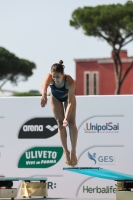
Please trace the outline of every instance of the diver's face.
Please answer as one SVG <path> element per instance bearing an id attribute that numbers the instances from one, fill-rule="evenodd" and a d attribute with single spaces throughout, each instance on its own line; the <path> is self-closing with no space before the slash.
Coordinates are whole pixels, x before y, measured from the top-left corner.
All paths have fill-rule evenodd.
<path id="1" fill-rule="evenodd" d="M 52 79 L 54 80 L 55 84 L 59 85 L 63 80 L 64 74 L 57 72 L 53 72 L 51 73 L 52 75 Z"/>

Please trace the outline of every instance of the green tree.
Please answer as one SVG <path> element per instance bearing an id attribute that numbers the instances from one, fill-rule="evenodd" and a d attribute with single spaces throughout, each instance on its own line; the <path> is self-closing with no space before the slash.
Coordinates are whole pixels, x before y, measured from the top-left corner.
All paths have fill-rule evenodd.
<path id="1" fill-rule="evenodd" d="M 114 68 L 116 85 L 115 94 L 120 94 L 120 90 L 123 83 L 128 73 L 129 73 L 133 66 L 133 62 L 131 63 L 125 72 L 123 72 L 122 62 L 121 61 L 120 54 L 119 54 L 121 49 L 126 45 L 132 41 L 133 41 L 133 1 L 129 1 L 123 5 L 122 4 L 100 5 L 99 5 L 95 7 L 89 7 L 79 8 L 73 11 L 71 20 L 70 21 L 70 25 L 77 29 L 81 27 L 84 31 L 84 35 L 90 36 L 97 37 L 106 41 L 112 48 L 112 52 L 114 64 Z"/>
<path id="2" fill-rule="evenodd" d="M 41 93 L 37 90 L 31 90 L 27 92 L 14 93 L 12 96 L 41 96 Z"/>
<path id="3" fill-rule="evenodd" d="M 37 93 L 27 92 L 22 92 L 20 93 L 16 93 L 11 96 L 22 96 L 20 97 L 25 96 L 41 96 L 41 93 Z"/>
<path id="4" fill-rule="evenodd" d="M 10 81 L 12 83 L 17 85 L 18 82 L 22 81 L 26 81 L 33 73 L 33 69 L 37 68 L 36 67 L 35 63 L 29 61 L 24 59 L 21 59 L 17 57 L 12 53 L 9 52 L 9 51 L 2 47 L 0 47 L 0 80 L 2 83 L 0 85 L 0 90 L 4 84 L 8 81 Z"/>

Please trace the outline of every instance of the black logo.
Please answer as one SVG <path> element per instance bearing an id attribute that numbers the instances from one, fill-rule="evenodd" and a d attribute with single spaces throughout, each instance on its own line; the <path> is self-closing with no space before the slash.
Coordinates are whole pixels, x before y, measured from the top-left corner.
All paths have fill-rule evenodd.
<path id="1" fill-rule="evenodd" d="M 21 139 L 29 139 L 33 138 L 33 139 L 37 138 L 35 139 L 46 138 L 44 139 L 49 138 L 53 136 L 58 133 L 58 128 L 56 120 L 53 118 L 34 118 L 28 121 L 23 125 L 22 126 L 19 132 L 18 138 Z"/>

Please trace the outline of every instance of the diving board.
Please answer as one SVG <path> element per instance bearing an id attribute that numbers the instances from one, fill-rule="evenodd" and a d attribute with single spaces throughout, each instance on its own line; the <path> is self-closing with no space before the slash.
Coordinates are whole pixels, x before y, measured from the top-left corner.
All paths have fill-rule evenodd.
<path id="1" fill-rule="evenodd" d="M 0 177 L 0 198 L 11 198 L 11 200 L 15 200 L 13 199 L 16 198 L 17 194 L 17 188 L 13 188 L 13 182 L 16 181 L 22 181 L 21 187 L 20 190 L 21 195 L 24 199 L 25 197 L 38 196 L 43 196 L 45 199 L 47 195 L 48 197 L 47 185 L 46 180 L 47 182 L 47 178 L 45 177 Z M 41 187 L 41 191 L 40 189 Z"/>
<path id="2" fill-rule="evenodd" d="M 133 181 L 133 175 L 124 174 L 122 173 L 116 172 L 101 168 L 84 167 L 76 167 L 74 168 L 63 168 L 63 170 L 67 170 L 68 171 L 77 173 L 85 175 L 99 178 L 112 180 L 119 181 Z"/>
<path id="3" fill-rule="evenodd" d="M 19 180 L 24 181 L 47 181 L 47 178 L 43 177 L 45 178 L 40 177 L 42 178 L 34 177 L 36 178 L 32 177 L 0 177 L 0 181 L 21 181 Z"/>
<path id="4" fill-rule="evenodd" d="M 133 186 L 133 175 L 126 174 L 109 170 L 97 167 L 77 167 L 73 168 L 63 168 L 63 170 L 64 170 L 76 173 L 93 177 L 105 179 L 117 181 L 116 198 L 116 200 L 133 200 L 133 190 L 132 192 Z"/>

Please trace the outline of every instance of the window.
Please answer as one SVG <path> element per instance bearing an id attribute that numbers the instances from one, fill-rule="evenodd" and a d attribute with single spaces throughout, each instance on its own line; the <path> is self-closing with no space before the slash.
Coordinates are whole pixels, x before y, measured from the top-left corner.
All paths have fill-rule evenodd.
<path id="1" fill-rule="evenodd" d="M 85 95 L 89 95 L 90 93 L 90 72 L 84 72 L 84 91 L 85 89 L 84 93 Z"/>
<path id="2" fill-rule="evenodd" d="M 97 75 L 99 75 L 97 71 L 91 71 L 93 72 L 87 71 L 85 72 L 84 73 L 84 94 L 87 95 L 98 95 L 99 91 L 98 89 L 99 83 L 98 85 L 99 80 L 99 76 Z"/>

